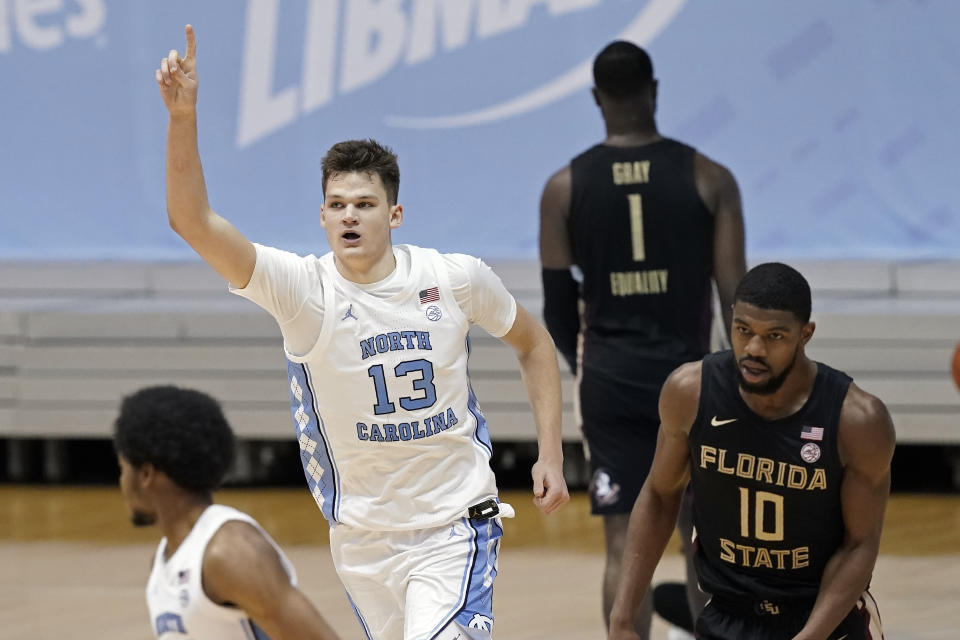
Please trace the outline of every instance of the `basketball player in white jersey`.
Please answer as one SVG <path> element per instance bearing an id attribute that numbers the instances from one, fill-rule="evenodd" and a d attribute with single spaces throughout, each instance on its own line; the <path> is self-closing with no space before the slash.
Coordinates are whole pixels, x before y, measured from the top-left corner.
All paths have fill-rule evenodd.
<path id="1" fill-rule="evenodd" d="M 233 458 L 234 436 L 217 401 L 202 392 L 170 386 L 144 388 L 124 399 L 115 426 L 114 441 L 121 469 L 120 486 L 134 526 L 158 525 L 164 534 L 154 557 L 146 592 L 152 627 L 157 639 L 190 638 L 196 640 L 233 640 L 290 639 L 337 640 L 337 636 L 297 587 L 293 566 L 269 535 L 247 514 L 212 501 L 211 493 L 221 482 Z"/>
<path id="2" fill-rule="evenodd" d="M 477 324 L 516 350 L 537 428 L 540 456 L 533 468 L 534 503 L 548 514 L 569 500 L 562 472 L 560 383 L 555 350 L 548 333 L 512 297 L 489 268 L 478 259 L 409 246 L 392 246 L 390 233 L 402 223 L 404 210 L 397 202 L 399 171 L 395 154 L 371 140 L 335 144 L 324 157 L 322 221 L 332 253 L 304 257 L 252 243 L 209 207 L 197 145 L 196 102 L 197 86 L 195 33 L 188 25 L 185 57 L 172 50 L 155 75 L 170 116 L 167 143 L 167 206 L 171 226 L 230 284 L 232 291 L 252 300 L 275 316 L 284 338 L 292 413 L 308 486 L 331 528 L 332 557 L 367 638 L 374 640 L 484 640 L 493 636 L 492 587 L 497 568 L 501 521 L 513 509 L 500 502 L 489 462 L 491 447 L 486 422 L 471 388 L 467 370 L 469 325 Z"/>

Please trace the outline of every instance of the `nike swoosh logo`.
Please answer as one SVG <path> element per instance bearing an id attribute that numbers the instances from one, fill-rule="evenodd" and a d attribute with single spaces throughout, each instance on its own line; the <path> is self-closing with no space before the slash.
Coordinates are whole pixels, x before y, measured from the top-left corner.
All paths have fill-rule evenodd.
<path id="1" fill-rule="evenodd" d="M 838 640 L 845 640 L 848 636 L 848 634 L 846 634 L 837 639 Z"/>
<path id="2" fill-rule="evenodd" d="M 711 425 L 715 427 L 720 426 L 734 422 L 739 419 L 733 418 L 735 419 L 719 420 L 716 415 L 711 419 Z"/>

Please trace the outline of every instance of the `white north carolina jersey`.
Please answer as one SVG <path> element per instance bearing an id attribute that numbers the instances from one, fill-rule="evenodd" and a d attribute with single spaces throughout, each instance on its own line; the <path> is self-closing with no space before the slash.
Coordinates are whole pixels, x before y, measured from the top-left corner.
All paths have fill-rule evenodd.
<path id="1" fill-rule="evenodd" d="M 381 283 L 360 286 L 340 276 L 332 253 L 304 258 L 257 245 L 257 263 L 250 285 L 235 292 L 253 300 L 275 315 L 284 333 L 292 412 L 307 482 L 320 509 L 331 523 L 342 523 L 362 529 L 386 531 L 425 528 L 449 522 L 464 514 L 466 507 L 496 495 L 495 479 L 489 464 L 491 445 L 486 423 L 472 389 L 467 368 L 470 318 L 498 337 L 510 330 L 516 315 L 516 303 L 490 269 L 476 258 L 404 245 L 396 246 L 397 270 Z"/>
<path id="2" fill-rule="evenodd" d="M 147 603 L 155 636 L 162 639 L 187 638 L 194 640 L 269 640 L 267 635 L 252 622 L 245 612 L 237 608 L 218 605 L 207 597 L 202 586 L 202 566 L 206 548 L 210 540 L 226 521 L 239 520 L 255 526 L 275 548 L 292 584 L 296 584 L 295 569 L 278 546 L 253 518 L 231 507 L 215 504 L 206 508 L 188 535 L 169 559 L 165 559 L 167 541 L 165 537 L 159 542 L 146 590 Z"/>

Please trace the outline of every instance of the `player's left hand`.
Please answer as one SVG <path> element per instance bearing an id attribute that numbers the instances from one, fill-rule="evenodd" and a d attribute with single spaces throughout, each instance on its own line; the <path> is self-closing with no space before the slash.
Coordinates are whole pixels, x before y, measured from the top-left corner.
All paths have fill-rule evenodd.
<path id="1" fill-rule="evenodd" d="M 534 504 L 543 514 L 550 514 L 569 500 L 569 494 L 563 474 L 562 460 L 558 461 L 537 460 L 532 469 Z"/>
<path id="2" fill-rule="evenodd" d="M 195 115 L 198 89 L 197 61 L 196 52 L 196 37 L 193 27 L 188 23 L 185 27 L 186 45 L 185 54 L 183 58 L 175 48 L 171 50 L 166 58 L 162 59 L 159 68 L 155 70 L 155 78 L 160 88 L 162 98 L 171 116 L 188 115 Z"/>

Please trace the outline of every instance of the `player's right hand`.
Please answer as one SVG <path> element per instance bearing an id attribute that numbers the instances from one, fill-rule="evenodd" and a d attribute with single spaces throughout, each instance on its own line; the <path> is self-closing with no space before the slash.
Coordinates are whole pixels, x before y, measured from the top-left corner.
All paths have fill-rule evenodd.
<path id="1" fill-rule="evenodd" d="M 534 503 L 541 512 L 548 515 L 569 501 L 569 494 L 563 474 L 562 461 L 546 461 L 539 458 L 532 468 Z"/>
<path id="2" fill-rule="evenodd" d="M 155 77 L 160 89 L 163 100 L 171 116 L 195 113 L 198 88 L 198 82 L 196 58 L 196 43 L 194 31 L 192 25 L 186 25 L 185 29 L 186 37 L 186 49 L 185 56 L 181 58 L 176 49 L 172 49 L 166 58 L 161 59 L 160 68 L 155 71 Z"/>

